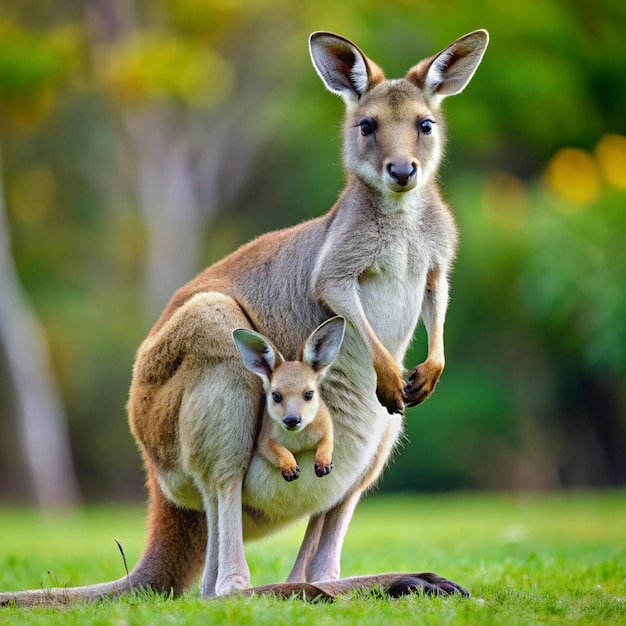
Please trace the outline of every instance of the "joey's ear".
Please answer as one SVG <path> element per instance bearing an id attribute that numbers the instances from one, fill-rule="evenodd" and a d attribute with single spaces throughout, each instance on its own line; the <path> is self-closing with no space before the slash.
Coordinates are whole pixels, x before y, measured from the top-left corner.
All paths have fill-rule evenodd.
<path id="1" fill-rule="evenodd" d="M 489 36 L 487 30 L 477 30 L 458 39 L 435 56 L 425 60 L 412 68 L 406 75 L 406 79 L 412 82 L 425 91 L 427 97 L 439 99 L 460 93 L 470 81 L 482 59 L 489 40 Z"/>
<path id="2" fill-rule="evenodd" d="M 232 334 L 235 343 L 247 369 L 261 377 L 265 383 L 269 382 L 272 373 L 284 360 L 280 354 L 263 335 L 247 329 L 235 329 Z"/>
<path id="3" fill-rule="evenodd" d="M 344 318 L 339 315 L 328 320 L 319 326 L 309 337 L 305 342 L 301 351 L 301 360 L 312 367 L 315 371 L 320 372 L 332 363 L 336 356 L 342 344 L 344 336 L 346 323 Z"/>
<path id="4" fill-rule="evenodd" d="M 347 104 L 357 101 L 359 97 L 374 85 L 385 79 L 382 71 L 377 65 L 367 58 L 357 46 L 348 40 L 332 33 L 319 31 L 312 33 L 309 40 L 310 55 L 315 68 L 328 90 L 337 95 L 341 96 Z"/>

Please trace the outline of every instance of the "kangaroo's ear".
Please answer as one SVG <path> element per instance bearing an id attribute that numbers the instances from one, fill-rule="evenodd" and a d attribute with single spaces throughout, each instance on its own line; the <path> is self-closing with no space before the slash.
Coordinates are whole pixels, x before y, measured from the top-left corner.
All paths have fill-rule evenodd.
<path id="1" fill-rule="evenodd" d="M 264 384 L 268 384 L 273 371 L 282 363 L 284 359 L 280 354 L 263 335 L 247 329 L 235 329 L 232 334 L 234 342 L 237 347 L 246 368 L 259 376 L 263 379 Z"/>
<path id="2" fill-rule="evenodd" d="M 341 96 L 347 104 L 357 101 L 361 95 L 376 84 L 384 80 L 384 73 L 375 63 L 368 59 L 356 45 L 341 36 L 322 31 L 312 33 L 309 40 L 310 55 L 315 68 L 328 90 L 337 95 Z"/>
<path id="3" fill-rule="evenodd" d="M 336 356 L 342 344 L 344 336 L 346 323 L 344 318 L 339 315 L 328 320 L 318 327 L 309 337 L 305 342 L 302 348 L 301 360 L 305 363 L 312 367 L 315 371 L 320 372 L 332 363 Z"/>
<path id="4" fill-rule="evenodd" d="M 473 76 L 482 59 L 489 40 L 489 36 L 487 30 L 477 30 L 458 39 L 436 55 L 424 60 L 409 70 L 405 78 L 412 82 L 425 91 L 428 98 L 439 100 L 445 97 L 458 94 L 464 89 Z"/>

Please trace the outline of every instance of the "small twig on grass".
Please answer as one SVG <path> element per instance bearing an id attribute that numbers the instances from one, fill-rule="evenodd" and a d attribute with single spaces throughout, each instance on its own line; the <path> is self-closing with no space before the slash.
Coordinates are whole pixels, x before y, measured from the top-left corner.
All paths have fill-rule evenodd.
<path id="1" fill-rule="evenodd" d="M 114 540 L 116 543 L 122 556 L 123 561 L 127 577 L 131 591 L 135 592 L 134 591 L 134 590 L 132 582 L 130 578 L 128 566 L 127 564 L 127 560 L 121 543 L 119 540 L 115 538 Z"/>

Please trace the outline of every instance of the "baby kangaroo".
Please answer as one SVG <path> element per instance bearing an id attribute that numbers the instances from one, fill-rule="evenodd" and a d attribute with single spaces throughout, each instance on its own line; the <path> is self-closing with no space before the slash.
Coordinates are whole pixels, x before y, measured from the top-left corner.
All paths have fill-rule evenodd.
<path id="1" fill-rule="evenodd" d="M 314 469 L 318 477 L 326 476 L 332 470 L 333 426 L 330 414 L 319 393 L 319 384 L 327 368 L 334 360 L 342 344 L 345 330 L 345 318 L 336 316 L 321 324 L 305 341 L 299 351 L 297 360 L 287 361 L 266 337 L 248 329 L 234 329 L 233 338 L 247 369 L 256 374 L 262 379 L 266 402 L 257 448 L 260 455 L 272 464 L 280 468 L 285 481 L 297 480 L 301 472 L 294 454 L 317 446 Z"/>

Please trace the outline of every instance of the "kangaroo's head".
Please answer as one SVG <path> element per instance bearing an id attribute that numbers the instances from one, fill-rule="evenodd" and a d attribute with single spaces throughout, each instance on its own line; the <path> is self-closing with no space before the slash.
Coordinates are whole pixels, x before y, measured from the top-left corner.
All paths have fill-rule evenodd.
<path id="1" fill-rule="evenodd" d="M 357 46 L 343 37 L 327 32 L 314 32 L 310 38 L 310 51 L 313 64 L 328 90 L 342 97 L 347 107 L 344 128 L 344 165 L 348 173 L 355 175 L 384 194 L 403 194 L 426 184 L 436 173 L 443 154 L 445 139 L 445 126 L 440 106 L 443 98 L 460 93 L 469 82 L 481 61 L 488 42 L 488 33 L 484 30 L 477 30 L 457 40 L 433 57 L 425 59 L 410 69 L 402 79 L 387 80 L 381 68 L 365 56 Z"/>
<path id="2" fill-rule="evenodd" d="M 341 346 L 345 330 L 345 321 L 343 317 L 335 317 L 326 321 L 309 336 L 300 349 L 298 359 L 293 361 L 286 361 L 280 353 L 267 338 L 260 334 L 246 329 L 237 329 L 233 331 L 233 338 L 246 367 L 261 378 L 266 396 L 266 405 L 269 416 L 286 430 L 298 431 L 304 428 L 314 420 L 320 406 L 319 384 L 327 368 L 334 360 Z"/>

